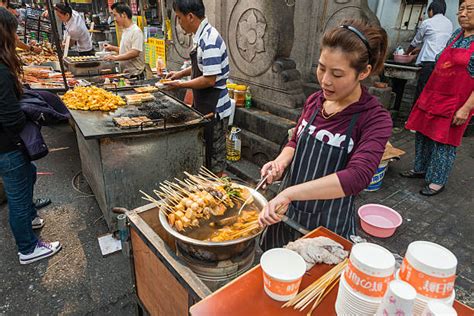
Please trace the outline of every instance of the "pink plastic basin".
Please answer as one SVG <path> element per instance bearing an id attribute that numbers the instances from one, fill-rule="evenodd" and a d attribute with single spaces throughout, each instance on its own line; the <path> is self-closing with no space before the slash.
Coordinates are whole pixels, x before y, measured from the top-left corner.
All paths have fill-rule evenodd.
<path id="1" fill-rule="evenodd" d="M 416 56 L 417 55 L 400 55 L 394 54 L 393 57 L 394 57 L 394 61 L 400 63 L 411 63 L 415 60 Z"/>
<path id="2" fill-rule="evenodd" d="M 396 228 L 402 224 L 402 218 L 399 213 L 392 209 L 388 207 L 382 205 L 376 204 L 368 204 L 361 206 L 358 210 L 358 214 L 360 218 L 361 222 L 361 226 L 364 231 L 370 235 L 377 237 L 384 238 L 392 236 L 395 232 Z"/>

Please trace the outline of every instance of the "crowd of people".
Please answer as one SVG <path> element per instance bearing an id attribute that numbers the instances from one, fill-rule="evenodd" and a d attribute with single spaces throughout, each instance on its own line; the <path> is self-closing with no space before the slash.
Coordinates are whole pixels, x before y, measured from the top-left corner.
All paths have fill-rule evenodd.
<path id="1" fill-rule="evenodd" d="M 261 170 L 262 177 L 267 177 L 268 184 L 283 178 L 280 193 L 266 205 L 260 214 L 259 221 L 262 226 L 270 226 L 260 245 L 265 249 L 281 246 L 299 237 L 299 233 L 280 221 L 282 212 L 309 230 L 322 225 L 344 237 L 355 234 L 355 198 L 370 182 L 379 164 L 392 131 L 391 116 L 361 83 L 368 77 L 381 72 L 387 55 L 388 43 L 387 33 L 381 26 L 358 20 L 345 20 L 336 28 L 326 31 L 322 38 L 316 76 L 322 89 L 307 99 L 293 136 L 276 159 L 265 164 Z M 421 65 L 416 101 L 405 127 L 416 132 L 414 168 L 400 174 L 405 178 L 425 178 L 426 184 L 419 193 L 430 196 L 443 192 L 465 129 L 474 111 L 474 49 L 471 45 L 474 33 L 474 0 L 461 1 L 458 13 L 460 28 L 452 32 L 452 23 L 445 17 L 446 5 L 443 0 L 435 0 L 428 8 L 429 19 L 422 22 L 407 52 L 419 52 L 416 63 Z M 3 44 L 0 48 L 0 175 L 3 179 L 8 198 L 10 225 L 18 247 L 20 263 L 25 264 L 51 256 L 61 249 L 60 242 L 45 243 L 39 240 L 33 230 L 45 224 L 38 216 L 32 200 L 36 169 L 22 148 L 22 142 L 19 137 L 27 119 L 21 108 L 24 91 L 20 81 L 22 66 L 15 49 L 18 44 L 16 33 L 18 22 L 14 15 L 5 8 L 0 8 L 0 40 Z M 203 0 L 174 0 L 173 6 L 179 25 L 188 34 L 193 34 L 193 48 L 190 53 L 191 67 L 178 71 L 169 72 L 167 78 L 173 80 L 168 84 L 170 89 L 191 89 L 193 93 L 193 107 L 203 114 L 213 113 L 212 123 L 205 130 L 206 152 L 206 165 L 214 172 L 220 175 L 225 171 L 225 137 L 231 108 L 226 83 L 230 72 L 227 48 L 222 36 L 207 20 Z M 106 49 L 116 53 L 106 59 L 119 62 L 122 71 L 137 78 L 144 78 L 145 72 L 143 31 L 132 21 L 132 11 L 128 5 L 120 2 L 112 5 L 110 9 L 122 33 L 119 46 L 105 45 Z M 80 53 L 93 53 L 90 38 L 76 12 L 66 5 L 56 4 L 55 11 Z M 189 82 L 174 80 L 191 75 Z M 326 135 L 341 135 L 336 139 L 328 139 Z"/>

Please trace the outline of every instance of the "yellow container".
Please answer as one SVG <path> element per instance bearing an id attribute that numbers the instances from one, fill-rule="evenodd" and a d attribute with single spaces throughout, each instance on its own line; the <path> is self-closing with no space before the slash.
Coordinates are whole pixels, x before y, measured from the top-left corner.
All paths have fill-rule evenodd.
<path id="1" fill-rule="evenodd" d="M 234 99 L 236 102 L 236 106 L 239 107 L 243 107 L 245 104 L 245 96 L 247 87 L 244 85 L 237 85 L 234 90 Z"/>
<path id="2" fill-rule="evenodd" d="M 234 83 L 227 83 L 226 86 L 228 90 L 229 97 L 232 99 L 234 98 L 234 95 L 235 87 L 238 85 Z"/>

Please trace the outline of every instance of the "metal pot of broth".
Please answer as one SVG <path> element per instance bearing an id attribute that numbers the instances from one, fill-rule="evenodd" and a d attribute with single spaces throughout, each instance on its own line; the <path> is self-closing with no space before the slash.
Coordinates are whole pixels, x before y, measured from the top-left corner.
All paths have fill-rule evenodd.
<path id="1" fill-rule="evenodd" d="M 209 224 L 220 218 L 218 217 L 213 217 L 201 224 L 200 227 L 195 228 L 190 232 L 177 232 L 168 222 L 166 215 L 160 211 L 159 218 L 162 226 L 167 232 L 176 238 L 178 248 L 183 255 L 192 257 L 194 259 L 211 262 L 221 261 L 237 257 L 242 254 L 251 247 L 255 250 L 257 237 L 262 233 L 263 229 L 258 230 L 245 237 L 224 241 L 211 241 L 206 237 L 211 235 L 219 229 Z M 242 186 L 249 190 L 253 197 L 253 202 L 249 207 L 260 212 L 268 202 L 264 196 L 253 189 L 242 185 Z M 241 205 L 237 205 L 233 208 L 220 217 L 225 218 L 236 214 Z M 242 213 L 246 211 L 245 207 Z"/>

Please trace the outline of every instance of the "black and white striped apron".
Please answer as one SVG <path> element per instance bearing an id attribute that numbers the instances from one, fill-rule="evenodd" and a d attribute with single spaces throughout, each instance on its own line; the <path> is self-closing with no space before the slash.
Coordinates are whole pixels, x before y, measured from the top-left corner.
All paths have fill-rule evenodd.
<path id="1" fill-rule="evenodd" d="M 347 130 L 341 147 L 334 146 L 319 140 L 308 133 L 308 129 L 315 120 L 319 109 L 316 109 L 310 120 L 301 133 L 299 137 L 290 169 L 282 184 L 282 189 L 288 187 L 314 180 L 331 174 L 346 168 L 349 152 L 349 147 L 352 131 L 360 113 L 354 114 Z M 286 215 L 310 230 L 323 226 L 346 238 L 355 233 L 355 211 L 354 202 L 355 196 L 349 196 L 338 199 L 326 200 L 294 201 L 290 203 Z M 264 250 L 282 246 L 301 237 L 301 234 L 284 223 L 280 222 L 268 227 L 260 242 L 260 246 Z"/>

